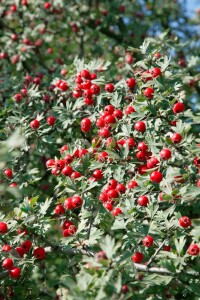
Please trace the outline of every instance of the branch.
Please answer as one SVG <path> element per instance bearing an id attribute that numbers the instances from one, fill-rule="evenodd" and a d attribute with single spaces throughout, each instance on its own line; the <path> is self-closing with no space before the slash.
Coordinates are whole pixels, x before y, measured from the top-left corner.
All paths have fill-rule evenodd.
<path id="1" fill-rule="evenodd" d="M 165 238 L 164 240 L 160 245 L 155 252 L 151 257 L 147 263 L 146 265 L 147 267 L 150 266 L 151 262 L 152 263 L 156 256 L 160 251 L 162 249 L 165 242 Z"/>
<path id="2" fill-rule="evenodd" d="M 45 252 L 48 253 L 52 252 L 52 250 L 58 250 L 60 253 L 60 250 L 63 254 L 64 253 L 68 256 L 74 256 L 79 254 L 86 255 L 92 257 L 96 256 L 95 255 L 95 253 L 91 250 L 87 250 L 79 249 L 75 248 L 67 249 L 66 250 L 61 247 L 58 246 L 57 249 L 51 247 L 47 247 L 45 248 Z"/>
<path id="3" fill-rule="evenodd" d="M 154 273 L 163 274 L 163 275 L 166 274 L 170 275 L 174 275 L 176 274 L 171 272 L 165 268 L 154 267 L 148 268 L 148 266 L 146 265 L 134 263 L 134 266 L 138 272 L 139 271 Z"/>

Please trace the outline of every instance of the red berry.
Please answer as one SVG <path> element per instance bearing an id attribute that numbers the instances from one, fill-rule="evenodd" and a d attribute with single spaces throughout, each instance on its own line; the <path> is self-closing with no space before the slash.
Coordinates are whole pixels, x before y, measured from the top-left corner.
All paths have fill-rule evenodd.
<path id="1" fill-rule="evenodd" d="M 111 189 L 115 189 L 116 188 L 118 183 L 117 180 L 113 179 L 110 179 L 108 185 Z"/>
<path id="2" fill-rule="evenodd" d="M 80 86 L 82 89 L 86 90 L 90 89 L 91 85 L 92 85 L 90 80 L 85 80 L 87 81 L 82 82 Z M 90 91 L 91 93 L 93 92 L 91 91 Z"/>
<path id="3" fill-rule="evenodd" d="M 123 285 L 121 289 L 122 293 L 126 294 L 127 292 L 128 294 L 129 290 L 128 285 Z"/>
<path id="4" fill-rule="evenodd" d="M 55 160 L 54 159 L 50 159 L 46 161 L 46 167 L 49 168 L 54 167 L 55 163 Z"/>
<path id="5" fill-rule="evenodd" d="M 122 214 L 122 210 L 118 207 L 114 209 L 113 208 L 112 215 L 115 217 L 119 215 Z"/>
<path id="6" fill-rule="evenodd" d="M 40 122 L 36 119 L 32 121 L 31 120 L 30 126 L 31 128 L 36 130 L 37 129 L 39 128 L 40 124 Z"/>
<path id="7" fill-rule="evenodd" d="M 10 245 L 6 244 L 2 246 L 2 252 L 9 252 L 12 248 Z"/>
<path id="8" fill-rule="evenodd" d="M 182 138 L 182 137 L 179 133 L 175 133 L 171 136 L 171 140 L 173 143 L 177 143 L 177 144 L 181 142 Z"/>
<path id="9" fill-rule="evenodd" d="M 13 260 L 9 258 L 5 258 L 2 262 L 2 267 L 3 269 L 8 270 L 12 269 L 12 268 L 14 264 Z"/>
<path id="10" fill-rule="evenodd" d="M 76 233 L 77 229 L 75 225 L 70 225 L 69 228 L 64 230 L 63 232 L 63 236 L 65 237 L 70 236 Z"/>
<path id="11" fill-rule="evenodd" d="M 200 250 L 199 246 L 195 244 L 191 244 L 188 248 L 188 253 L 193 256 L 197 256 L 199 254 Z"/>
<path id="12" fill-rule="evenodd" d="M 179 103 L 174 104 L 173 109 L 172 107 L 174 114 L 177 114 L 183 112 L 185 109 L 185 107 L 183 103 L 181 102 L 177 102 Z"/>
<path id="13" fill-rule="evenodd" d="M 8 186 L 13 187 L 17 187 L 17 183 L 15 182 L 12 183 Z"/>
<path id="14" fill-rule="evenodd" d="M 65 161 L 63 160 L 56 160 L 55 163 L 55 167 L 60 170 L 62 170 L 65 166 Z"/>
<path id="15" fill-rule="evenodd" d="M 106 192 L 102 192 L 99 196 L 99 201 L 104 203 L 105 202 L 109 201 L 108 200 L 108 196 Z"/>
<path id="16" fill-rule="evenodd" d="M 72 173 L 71 176 L 72 179 L 76 179 L 82 176 L 80 172 L 75 171 L 75 172 Z"/>
<path id="17" fill-rule="evenodd" d="M 112 211 L 113 210 L 113 206 L 110 202 L 106 202 L 102 205 L 109 211 Z"/>
<path id="18" fill-rule="evenodd" d="M 146 158 L 146 152 L 142 151 L 140 151 L 136 153 L 136 156 L 138 160 L 145 160 Z"/>
<path id="19" fill-rule="evenodd" d="M 151 157 L 151 158 L 147 160 L 147 167 L 150 169 L 155 167 L 159 164 L 159 160 L 155 157 Z"/>
<path id="20" fill-rule="evenodd" d="M 125 139 L 127 140 L 125 141 L 128 146 L 129 149 L 131 149 L 135 147 L 136 145 L 136 143 L 134 139 L 132 138 L 127 138 L 129 139 Z"/>
<path id="21" fill-rule="evenodd" d="M 150 80 L 152 80 L 152 77 L 150 71 L 146 71 L 142 73 L 142 79 L 145 83 L 146 82 Z"/>
<path id="22" fill-rule="evenodd" d="M 144 151 L 144 152 L 148 150 L 148 145 L 143 142 L 139 142 L 137 147 L 139 151 Z"/>
<path id="23" fill-rule="evenodd" d="M 50 9 L 51 5 L 51 3 L 49 2 L 45 2 L 44 5 L 44 9 Z"/>
<path id="24" fill-rule="evenodd" d="M 136 80 L 134 78 L 130 78 L 126 80 L 126 83 L 129 88 L 132 89 L 134 88 L 136 84 Z"/>
<path id="25" fill-rule="evenodd" d="M 193 160 L 194 165 L 199 168 L 200 166 L 200 158 L 199 157 L 195 157 Z"/>
<path id="26" fill-rule="evenodd" d="M 59 85 L 59 88 L 63 91 L 65 91 L 69 89 L 69 87 L 66 82 L 62 81 Z"/>
<path id="27" fill-rule="evenodd" d="M 138 186 L 137 182 L 135 180 L 131 180 L 128 184 L 128 188 L 130 189 L 134 189 L 137 185 Z"/>
<path id="28" fill-rule="evenodd" d="M 161 75 L 162 73 L 160 68 L 157 67 L 152 69 L 151 68 L 150 72 L 153 78 L 155 78 Z"/>
<path id="29" fill-rule="evenodd" d="M 147 196 L 143 195 L 144 196 L 139 196 L 137 200 L 138 205 L 146 207 L 149 202 L 149 200 Z"/>
<path id="30" fill-rule="evenodd" d="M 69 210 L 75 209 L 74 208 L 74 206 L 72 202 L 72 198 L 70 197 L 69 197 L 65 199 L 64 203 L 64 207 Z"/>
<path id="31" fill-rule="evenodd" d="M 65 176 L 70 176 L 73 172 L 73 170 L 71 166 L 65 166 L 62 170 L 62 174 Z"/>
<path id="32" fill-rule="evenodd" d="M 162 56 L 161 55 L 160 52 L 156 52 L 154 55 L 155 58 L 158 59 Z"/>
<path id="33" fill-rule="evenodd" d="M 21 273 L 21 272 L 20 268 L 15 267 L 11 269 L 9 273 L 9 276 L 14 279 L 18 279 L 20 277 Z"/>
<path id="34" fill-rule="evenodd" d="M 80 76 L 86 79 L 90 79 L 89 80 L 91 79 L 91 75 L 89 71 L 85 69 L 80 72 Z"/>
<path id="35" fill-rule="evenodd" d="M 71 221 L 67 220 L 66 219 L 62 226 L 63 231 L 64 229 L 68 229 L 71 225 L 74 225 Z"/>
<path id="36" fill-rule="evenodd" d="M 136 252 L 132 255 L 131 260 L 135 263 L 141 263 L 144 257 L 142 253 L 140 252 Z"/>
<path id="37" fill-rule="evenodd" d="M 164 148 L 160 151 L 160 155 L 161 159 L 165 160 L 169 160 L 171 157 L 171 152 L 168 148 Z"/>
<path id="38" fill-rule="evenodd" d="M 24 249 L 21 247 L 16 247 L 15 249 L 21 258 L 22 257 L 23 257 L 25 253 Z"/>
<path id="39" fill-rule="evenodd" d="M 170 252 L 171 248 L 169 245 L 165 245 L 163 248 L 164 251 L 166 251 Z"/>
<path id="40" fill-rule="evenodd" d="M 130 106 L 126 107 L 126 108 L 124 112 L 127 116 L 128 115 L 134 113 L 135 111 L 134 107 Z"/>
<path id="41" fill-rule="evenodd" d="M 198 179 L 197 182 L 197 187 L 199 187 L 200 189 L 200 179 Z"/>
<path id="42" fill-rule="evenodd" d="M 118 191 L 114 189 L 110 189 L 112 190 L 109 190 L 107 194 L 109 199 L 118 198 L 119 196 Z"/>
<path id="43" fill-rule="evenodd" d="M 191 226 L 192 225 L 191 220 L 190 218 L 186 216 L 182 216 L 179 220 L 179 225 L 184 228 L 187 228 Z"/>
<path id="44" fill-rule="evenodd" d="M 152 236 L 147 236 L 145 237 L 144 237 L 143 241 L 143 245 L 146 247 L 151 247 L 153 244 L 154 240 Z"/>
<path id="45" fill-rule="evenodd" d="M 19 94 L 15 94 L 13 97 L 13 99 L 14 99 L 16 103 L 20 103 L 23 97 L 22 95 L 18 93 Z"/>
<path id="46" fill-rule="evenodd" d="M 11 169 L 7 169 L 4 171 L 4 175 L 8 178 L 12 178 L 13 177 L 13 173 Z"/>
<path id="47" fill-rule="evenodd" d="M 21 246 L 24 250 L 26 254 L 30 249 L 32 246 L 32 242 L 28 240 L 23 242 L 22 242 Z"/>
<path id="48" fill-rule="evenodd" d="M 162 173 L 158 171 L 155 171 L 151 173 L 150 176 L 150 180 L 153 182 L 160 183 L 162 181 L 163 177 Z"/>
<path id="49" fill-rule="evenodd" d="M 0 234 L 4 234 L 7 233 L 8 229 L 7 224 L 4 222 L 0 222 Z"/>
<path id="50" fill-rule="evenodd" d="M 108 159 L 108 153 L 104 151 L 104 152 L 99 153 L 98 156 L 98 160 L 99 162 L 103 162 Z"/>
<path id="51" fill-rule="evenodd" d="M 106 127 L 102 128 L 98 131 L 98 135 L 103 138 L 107 138 L 110 137 L 110 130 L 109 132 L 108 128 L 104 128 Z"/>
<path id="52" fill-rule="evenodd" d="M 104 112 L 108 113 L 108 115 L 112 115 L 115 109 L 113 105 L 108 105 L 104 107 Z"/>
<path id="53" fill-rule="evenodd" d="M 89 132 L 91 128 L 91 123 L 90 119 L 86 118 L 84 118 L 83 120 L 82 118 L 81 125 L 81 130 L 84 132 Z"/>
<path id="54" fill-rule="evenodd" d="M 142 165 L 138 167 L 138 173 L 142 175 L 145 174 L 146 174 L 147 169 L 148 171 L 147 165 Z"/>
<path id="55" fill-rule="evenodd" d="M 83 202 L 81 197 L 79 196 L 76 196 L 72 197 L 72 204 L 74 207 L 75 208 L 80 207 L 81 206 Z"/>
<path id="56" fill-rule="evenodd" d="M 59 214 L 64 214 L 65 212 L 65 211 L 64 207 L 60 204 L 56 206 L 54 211 L 55 213 L 56 214 L 61 215 Z"/>
<path id="57" fill-rule="evenodd" d="M 113 92 L 115 88 L 114 84 L 110 83 L 108 84 L 106 84 L 104 89 L 105 89 L 106 92 L 111 93 Z"/>
<path id="58" fill-rule="evenodd" d="M 124 184 L 117 184 L 116 189 L 116 191 L 120 193 L 120 194 L 124 194 L 126 192 L 126 188 Z"/>
<path id="59" fill-rule="evenodd" d="M 122 119 L 123 115 L 123 112 L 121 110 L 117 109 L 115 111 L 114 109 L 113 115 L 115 118 L 119 120 Z"/>
<path id="60" fill-rule="evenodd" d="M 67 149 L 68 151 L 68 146 L 67 145 L 63 145 L 60 149 L 60 153 L 63 154 Z"/>
<path id="61" fill-rule="evenodd" d="M 103 178 L 103 172 L 102 171 L 97 169 L 97 170 L 94 171 L 92 175 L 95 179 L 100 180 Z"/>
<path id="62" fill-rule="evenodd" d="M 144 96 L 150 99 L 152 99 L 154 96 L 154 89 L 153 89 L 149 87 L 150 88 L 146 88 L 144 92 Z"/>
<path id="63" fill-rule="evenodd" d="M 134 126 L 135 130 L 142 133 L 145 132 L 146 128 L 146 126 L 144 122 L 143 121 L 140 121 L 136 122 Z"/>
<path id="64" fill-rule="evenodd" d="M 99 94 L 100 92 L 100 86 L 96 84 L 93 84 L 90 88 L 91 93 L 95 95 Z"/>
<path id="65" fill-rule="evenodd" d="M 36 258 L 39 260 L 41 260 L 45 258 L 46 253 L 44 249 L 45 248 L 39 247 L 35 249 L 33 253 L 33 254 L 35 257 Z"/>
<path id="66" fill-rule="evenodd" d="M 91 76 L 91 80 L 93 80 L 97 79 L 97 74 L 96 73 L 92 73 Z"/>
<path id="67" fill-rule="evenodd" d="M 49 116 L 47 119 L 47 123 L 51 126 L 53 126 L 55 124 L 56 120 L 57 119 L 53 116 Z"/>

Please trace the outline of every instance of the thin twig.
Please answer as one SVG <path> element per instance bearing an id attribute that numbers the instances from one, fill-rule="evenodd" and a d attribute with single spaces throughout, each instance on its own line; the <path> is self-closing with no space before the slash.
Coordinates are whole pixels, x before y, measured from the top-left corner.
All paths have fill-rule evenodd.
<path id="1" fill-rule="evenodd" d="M 163 247 L 163 245 L 164 245 L 166 240 L 164 240 L 157 249 L 154 254 L 153 254 L 149 260 L 146 265 L 147 267 L 150 266 L 150 265 L 153 261 L 157 255 Z"/>

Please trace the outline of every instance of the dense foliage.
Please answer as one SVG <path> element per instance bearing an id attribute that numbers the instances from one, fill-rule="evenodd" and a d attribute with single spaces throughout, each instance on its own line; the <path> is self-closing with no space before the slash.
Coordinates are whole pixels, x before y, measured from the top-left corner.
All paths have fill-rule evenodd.
<path id="1" fill-rule="evenodd" d="M 0 251 L 1 261 L 0 282 L 0 299 L 98 299 L 200 299 L 199 265 L 200 239 L 199 203 L 200 197 L 200 152 L 198 98 L 199 89 L 198 44 L 195 27 L 198 17 L 190 22 L 177 1 L 166 1 L 161 6 L 159 1 L 85 1 L 58 1 L 50 2 L 24 0 L 20 1 L 2 1 L 0 26 L 3 36 L 1 40 L 1 74 L 0 173 Z M 186 35 L 191 38 L 185 43 Z M 150 37 L 143 41 L 146 34 Z"/>

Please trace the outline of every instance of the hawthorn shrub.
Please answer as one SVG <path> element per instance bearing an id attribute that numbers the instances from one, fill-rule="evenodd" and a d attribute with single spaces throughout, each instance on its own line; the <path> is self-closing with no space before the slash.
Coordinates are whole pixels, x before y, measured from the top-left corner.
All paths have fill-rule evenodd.
<path id="1" fill-rule="evenodd" d="M 2 268 L 0 273 L 1 283 L 1 299 L 134 299 L 198 299 L 200 294 L 199 287 L 199 266 L 200 236 L 199 209 L 200 181 L 199 177 L 200 159 L 199 139 L 191 133 L 191 127 L 197 118 L 193 112 L 185 107 L 185 92 L 182 86 L 182 75 L 177 72 L 173 62 L 146 41 L 140 48 L 131 50 L 142 58 L 129 69 L 131 75 L 118 81 L 112 81 L 109 75 L 110 64 L 97 59 L 86 64 L 83 60 L 75 59 L 74 64 L 67 67 L 67 74 L 61 76 L 59 71 L 52 75 L 31 77 L 28 73 L 22 78 L 13 78 L 14 93 L 11 98 L 6 98 L 1 113 L 2 122 L 1 127 L 2 148 L 1 201 L 0 228 Z"/>

